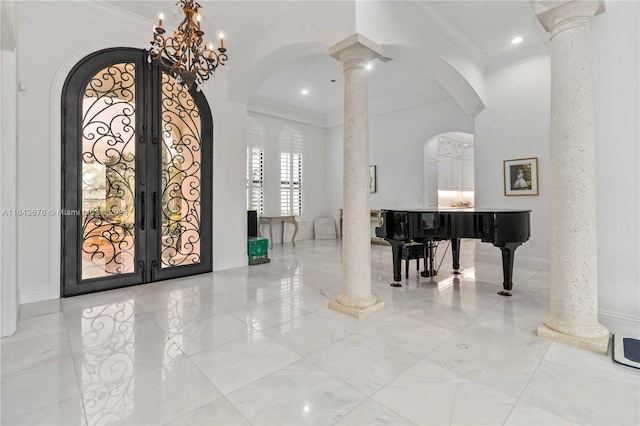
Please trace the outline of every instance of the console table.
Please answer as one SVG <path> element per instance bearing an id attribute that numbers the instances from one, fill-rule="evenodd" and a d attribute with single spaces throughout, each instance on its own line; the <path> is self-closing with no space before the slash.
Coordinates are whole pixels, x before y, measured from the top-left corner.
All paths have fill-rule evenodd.
<path id="1" fill-rule="evenodd" d="M 259 217 L 258 222 L 258 232 L 262 237 L 261 226 L 267 224 L 269 225 L 269 231 L 270 247 L 273 248 L 272 225 L 282 223 L 281 239 L 284 244 L 284 224 L 289 223 L 293 224 L 294 228 L 294 232 L 292 238 L 292 243 L 295 247 L 295 238 L 298 231 L 298 224 L 295 218 L 296 216 L 290 215 L 292 216 L 263 216 Z"/>

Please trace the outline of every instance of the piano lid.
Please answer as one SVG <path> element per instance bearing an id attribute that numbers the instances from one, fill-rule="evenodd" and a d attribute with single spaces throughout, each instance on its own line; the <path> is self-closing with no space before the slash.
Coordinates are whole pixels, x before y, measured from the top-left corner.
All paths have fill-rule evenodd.
<path id="1" fill-rule="evenodd" d="M 461 208 L 445 208 L 427 209 L 421 208 L 399 209 L 396 208 L 392 209 L 380 209 L 380 211 L 408 212 L 425 213 L 485 213 L 511 213 L 526 212 L 530 212 L 533 210 L 523 209 L 502 209 L 480 208 Z"/>

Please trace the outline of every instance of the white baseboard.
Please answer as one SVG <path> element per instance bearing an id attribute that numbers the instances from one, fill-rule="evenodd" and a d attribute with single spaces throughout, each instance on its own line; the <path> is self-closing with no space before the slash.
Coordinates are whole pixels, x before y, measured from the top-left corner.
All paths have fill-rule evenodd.
<path id="1" fill-rule="evenodd" d="M 214 271 L 218 271 L 246 266 L 248 265 L 248 256 L 244 256 L 228 257 L 224 258 L 214 259 L 214 263 L 213 268 Z"/>
<path id="2" fill-rule="evenodd" d="M 550 271 L 550 260 L 548 259 L 526 256 L 520 255 L 516 250 L 516 254 L 514 264 L 514 268 L 523 268 L 544 271 Z M 492 251 L 483 251 L 476 248 L 475 255 L 475 260 L 488 263 L 502 265 L 502 258 L 501 251 L 497 249 Z"/>
<path id="3" fill-rule="evenodd" d="M 40 288 L 27 290 L 21 290 L 18 295 L 20 296 L 19 301 L 20 305 L 30 303 L 39 302 L 41 301 L 52 300 L 50 297 L 49 287 L 44 287 Z"/>
<path id="4" fill-rule="evenodd" d="M 609 331 L 613 334 L 639 339 L 640 339 L 640 318 L 614 312 L 603 310 L 598 310 L 599 322 L 609 329 Z"/>

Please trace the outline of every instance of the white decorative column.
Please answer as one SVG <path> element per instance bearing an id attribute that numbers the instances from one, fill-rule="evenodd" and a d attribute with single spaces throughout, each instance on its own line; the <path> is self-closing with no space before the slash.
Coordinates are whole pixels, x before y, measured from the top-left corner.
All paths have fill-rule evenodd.
<path id="1" fill-rule="evenodd" d="M 370 229 L 369 177 L 368 102 L 368 80 L 366 66 L 368 62 L 381 55 L 381 47 L 359 34 L 354 35 L 331 47 L 329 54 L 343 63 L 344 83 L 344 147 L 343 170 L 343 235 L 342 239 L 343 269 L 343 292 L 329 302 L 329 308 L 360 318 L 384 308 L 384 302 L 378 300 L 371 290 L 371 252 Z"/>
<path id="2" fill-rule="evenodd" d="M 609 340 L 609 331 L 598 322 L 595 169 L 595 149 L 593 126 L 593 111 L 591 23 L 594 16 L 604 11 L 603 0 L 556 0 L 552 1 L 535 1 L 533 5 L 535 14 L 546 30 L 551 34 L 551 229 L 550 266 L 551 291 L 550 312 L 546 314 L 538 330 L 539 336 L 603 353 L 607 352 Z"/>

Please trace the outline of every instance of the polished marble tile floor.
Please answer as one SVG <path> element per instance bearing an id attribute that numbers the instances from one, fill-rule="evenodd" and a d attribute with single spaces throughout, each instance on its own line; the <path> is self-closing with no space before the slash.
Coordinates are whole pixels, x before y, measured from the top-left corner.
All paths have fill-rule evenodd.
<path id="1" fill-rule="evenodd" d="M 372 245 L 372 287 L 377 296 L 386 302 L 386 309 L 360 321 L 328 309 L 327 302 L 341 290 L 341 249 L 339 241 L 300 241 L 297 246 L 276 246 L 271 252 L 271 263 L 82 296 L 22 306 L 17 334 L 1 340 L 1 424 L 237 425 L 241 424 L 296 425 L 443 424 L 522 425 L 569 424 L 640 424 L 640 373 L 612 363 L 610 357 L 539 339 L 534 332 L 548 306 L 548 273 L 515 267 L 513 298 L 500 297 L 501 266 L 473 261 L 473 240 L 462 243 L 463 275 L 453 278 L 448 253 L 437 278 L 418 278 L 412 261 L 409 278 L 402 288 L 391 288 L 391 248 Z"/>

